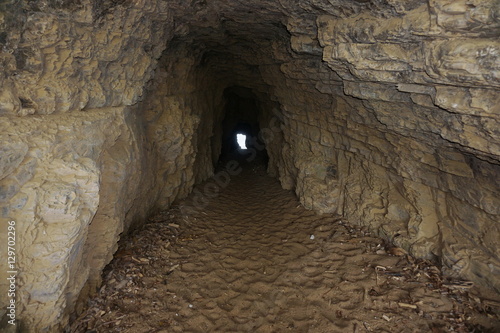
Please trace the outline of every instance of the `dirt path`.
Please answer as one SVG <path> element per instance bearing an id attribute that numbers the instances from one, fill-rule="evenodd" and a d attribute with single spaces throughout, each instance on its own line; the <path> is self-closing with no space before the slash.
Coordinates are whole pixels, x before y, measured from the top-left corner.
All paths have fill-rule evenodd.
<path id="1" fill-rule="evenodd" d="M 99 295 L 90 301 L 90 307 L 73 325 L 73 332 L 372 332 L 468 332 L 483 326 L 493 328 L 497 319 L 486 305 L 473 302 L 466 292 L 468 287 L 442 281 L 439 270 L 427 262 L 387 254 L 380 240 L 334 216 L 318 216 L 300 206 L 293 193 L 281 189 L 277 181 L 265 175 L 263 171 L 249 170 L 231 180 L 230 184 L 203 210 L 185 215 L 177 208 L 163 213 L 123 244 L 115 259 L 105 273 L 104 284 Z M 191 205 L 188 199 L 180 207 Z M 480 315 L 478 307 L 485 311 Z"/>

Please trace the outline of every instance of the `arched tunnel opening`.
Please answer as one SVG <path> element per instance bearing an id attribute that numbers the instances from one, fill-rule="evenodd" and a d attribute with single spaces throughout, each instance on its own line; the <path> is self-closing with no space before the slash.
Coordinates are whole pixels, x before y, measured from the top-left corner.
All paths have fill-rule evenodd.
<path id="1" fill-rule="evenodd" d="M 247 136 L 246 134 L 238 133 L 236 135 L 236 140 L 238 147 L 240 150 L 244 150 L 248 149 L 246 144 L 246 140 Z"/>
<path id="2" fill-rule="evenodd" d="M 500 257 L 500 145 L 498 5 L 496 1 L 399 0 L 280 1 L 276 2 L 127 0 L 123 1 L 69 0 L 46 1 L 0 0 L 0 220 L 0 243 L 9 245 L 0 251 L 0 330 L 35 332 L 178 332 L 189 331 L 214 332 L 315 332 L 376 331 L 405 332 L 494 330 L 499 327 Z M 246 150 L 238 146 L 237 134 L 245 135 Z"/>
<path id="3" fill-rule="evenodd" d="M 260 164 L 267 169 L 268 157 L 263 135 L 267 131 L 262 131 L 259 124 L 259 119 L 264 111 L 260 110 L 256 98 L 250 89 L 242 87 L 231 87 L 225 89 L 224 93 L 225 103 L 224 118 L 222 122 L 222 141 L 221 154 L 218 160 L 222 163 L 235 159 L 239 161 L 243 166 L 253 164 Z"/>

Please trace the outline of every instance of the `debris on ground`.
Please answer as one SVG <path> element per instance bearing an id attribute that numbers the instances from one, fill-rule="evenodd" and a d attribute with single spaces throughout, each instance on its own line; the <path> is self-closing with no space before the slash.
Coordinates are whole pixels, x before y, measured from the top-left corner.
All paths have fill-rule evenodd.
<path id="1" fill-rule="evenodd" d="M 498 332 L 500 305 L 497 299 L 485 299 L 471 281 L 458 281 L 444 277 L 439 266 L 429 260 L 412 258 L 405 250 L 384 242 L 370 233 L 367 228 L 352 225 L 340 217 L 324 215 L 319 216 L 301 207 L 292 193 L 281 189 L 276 181 L 264 175 L 259 180 L 243 175 L 231 180 L 231 184 L 202 211 L 183 212 L 182 205 L 189 205 L 189 199 L 177 206 L 152 218 L 144 227 L 122 241 L 114 259 L 104 271 L 102 286 L 97 294 L 89 300 L 85 311 L 72 322 L 69 332 L 126 332 L 130 333 L 159 332 L 413 332 Z"/>

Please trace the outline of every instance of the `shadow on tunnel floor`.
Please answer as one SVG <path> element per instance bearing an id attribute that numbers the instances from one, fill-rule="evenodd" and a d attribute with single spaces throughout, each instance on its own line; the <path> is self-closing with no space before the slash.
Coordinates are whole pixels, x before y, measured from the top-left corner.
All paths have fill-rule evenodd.
<path id="1" fill-rule="evenodd" d="M 244 170 L 258 170 L 267 170 L 269 158 L 266 151 L 258 151 L 251 148 L 246 150 L 242 149 L 236 149 L 232 151 L 221 156 L 216 166 L 215 171 L 216 172 L 223 170 L 227 168 L 228 164 L 235 163 Z"/>

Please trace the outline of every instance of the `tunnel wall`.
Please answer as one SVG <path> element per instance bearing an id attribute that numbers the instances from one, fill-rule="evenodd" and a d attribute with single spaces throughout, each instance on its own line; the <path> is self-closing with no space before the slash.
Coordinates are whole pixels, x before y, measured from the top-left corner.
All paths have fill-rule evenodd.
<path id="1" fill-rule="evenodd" d="M 210 68 L 200 66 L 201 54 L 174 42 L 166 51 L 160 60 L 154 78 L 150 84 L 141 107 L 145 119 L 148 140 L 154 144 L 155 154 L 160 160 L 154 171 L 159 175 L 159 182 L 157 186 L 161 186 L 157 200 L 157 205 L 163 209 L 169 207 L 174 199 L 185 197 L 191 190 L 194 185 L 213 175 L 214 167 L 221 152 L 222 138 L 222 121 L 224 106 L 224 100 L 223 96 L 224 86 L 213 82 Z"/>
<path id="2" fill-rule="evenodd" d="M 2 147 L 11 164 L 4 165 L 6 177 L 2 180 L 3 198 L 8 200 L 9 205 L 2 205 L 3 215 L 16 222 L 18 277 L 18 321 L 29 328 L 44 331 L 49 323 L 53 324 L 67 321 L 68 310 L 73 308 L 82 288 L 87 284 L 97 286 L 102 268 L 109 262 L 116 247 L 120 233 L 135 220 L 145 218 L 151 203 L 134 201 L 147 193 L 145 185 L 152 183 L 152 179 L 147 179 L 147 170 L 142 162 L 148 158 L 142 141 L 144 136 L 138 125 L 135 111 L 122 107 L 89 110 L 84 113 L 74 113 L 3 119 L 1 132 L 9 137 L 9 144 Z M 26 316 L 31 313 L 37 316 Z"/>
<path id="3" fill-rule="evenodd" d="M 499 212 L 499 183 L 498 106 L 500 101 L 498 52 L 500 47 L 493 31 L 498 28 L 498 20 L 494 19 L 499 7 L 490 2 L 483 2 L 470 6 L 433 1 L 433 6 L 423 5 L 401 10 L 403 14 L 382 21 L 379 16 L 364 14 L 345 19 L 331 16 L 317 16 L 316 23 L 290 20 L 287 27 L 291 33 L 291 48 L 303 58 L 296 57 L 279 66 L 281 73 L 262 72 L 266 82 L 275 88 L 285 119 L 284 140 L 281 144 L 282 157 L 277 159 L 280 179 L 285 188 L 294 188 L 304 206 L 320 212 L 332 212 L 343 214 L 352 222 L 367 226 L 383 237 L 418 257 L 440 260 L 447 275 L 474 281 L 483 286 L 500 291 Z"/>
<path id="4" fill-rule="evenodd" d="M 0 111 L 1 151 L 1 208 L 2 228 L 8 220 L 16 221 L 18 275 L 17 280 L 17 323 L 22 330 L 41 332 L 50 331 L 65 325 L 82 290 L 84 296 L 98 285 L 102 269 L 111 259 L 120 234 L 135 222 L 143 220 L 152 209 L 153 201 L 137 202 L 137 198 L 148 198 L 149 186 L 155 183 L 150 162 L 154 159 L 145 143 L 145 133 L 135 107 L 130 106 L 140 100 L 145 84 L 154 72 L 155 59 L 162 50 L 161 40 L 167 37 L 164 30 L 153 31 L 154 22 L 143 17 L 157 8 L 140 5 L 126 10 L 122 7 L 114 8 L 114 19 L 104 10 L 99 12 L 89 3 L 61 3 L 61 7 L 39 2 L 22 3 L 2 9 L 2 28 L 7 27 L 8 36 L 3 35 Z M 8 269 L 2 269 L 1 292 L 7 295 L 4 275 Z M 2 297 L 1 309 L 6 309 L 7 297 Z M 6 261 L 2 250 L 2 268 Z"/>

